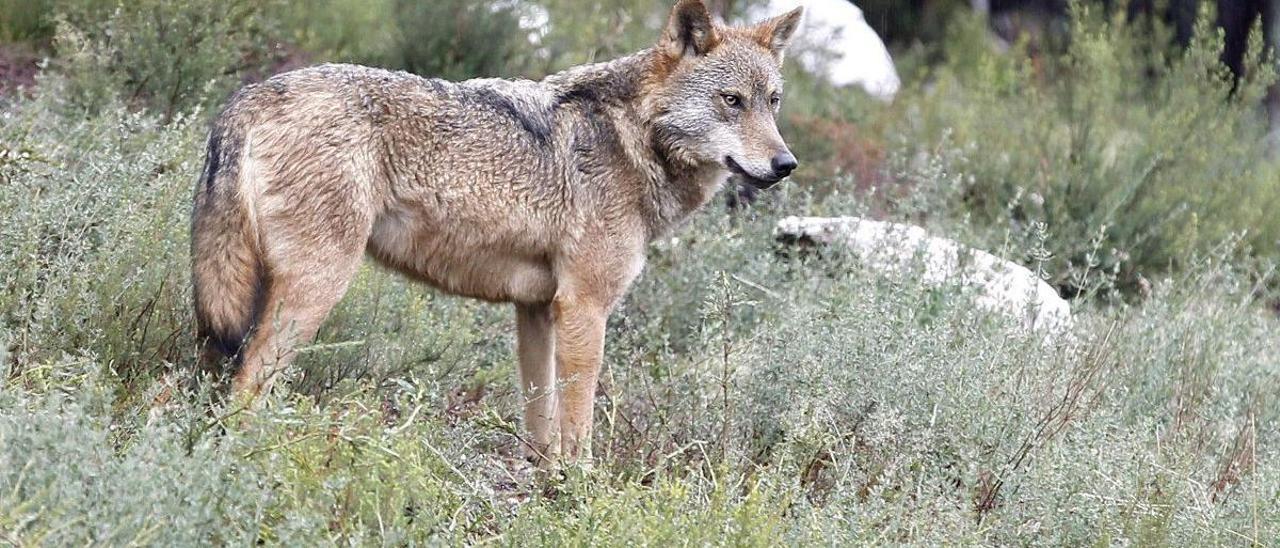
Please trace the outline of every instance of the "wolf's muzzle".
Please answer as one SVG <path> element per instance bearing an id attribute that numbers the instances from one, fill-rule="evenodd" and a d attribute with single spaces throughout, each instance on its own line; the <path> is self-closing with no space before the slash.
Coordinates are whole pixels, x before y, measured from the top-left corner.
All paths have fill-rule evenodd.
<path id="1" fill-rule="evenodd" d="M 764 190 L 773 186 L 790 174 L 798 164 L 795 158 L 788 152 L 779 155 L 771 160 L 771 172 L 768 176 L 762 177 L 751 174 L 743 168 L 731 157 L 725 157 L 725 164 L 732 173 L 738 176 L 755 188 Z"/>

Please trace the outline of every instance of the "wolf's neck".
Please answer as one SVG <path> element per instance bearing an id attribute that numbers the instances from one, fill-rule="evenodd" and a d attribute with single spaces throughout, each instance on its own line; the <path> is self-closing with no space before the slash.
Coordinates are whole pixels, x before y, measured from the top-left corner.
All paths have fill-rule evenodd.
<path id="1" fill-rule="evenodd" d="M 651 240 L 667 233 L 681 224 L 716 193 L 727 175 L 720 166 L 693 166 L 678 161 L 664 149 L 650 121 L 655 114 L 649 95 L 654 87 L 661 85 L 658 74 L 663 70 L 661 53 L 653 48 L 608 62 L 578 66 L 548 77 L 544 82 L 554 87 L 560 95 L 588 99 L 601 107 L 610 120 L 619 146 L 633 170 L 639 190 L 637 203 Z"/>
<path id="2" fill-rule="evenodd" d="M 691 168 L 681 168 L 675 171 L 669 171 L 666 177 L 650 181 L 646 194 L 648 199 L 641 207 L 645 214 L 651 240 L 669 233 L 686 222 L 693 213 L 710 201 L 729 176 L 721 167 L 713 165 Z"/>
<path id="3" fill-rule="evenodd" d="M 656 50 L 646 49 L 631 55 L 605 62 L 575 66 L 546 77 L 542 82 L 554 88 L 563 95 L 582 97 L 609 102 L 628 101 L 636 99 L 643 91 L 643 85 L 656 61 Z"/>
<path id="4" fill-rule="evenodd" d="M 655 81 L 663 67 L 663 59 L 659 51 L 651 49 L 610 61 L 571 68 L 544 79 L 544 83 L 555 88 L 559 96 L 589 100 L 602 108 L 613 128 L 613 135 L 639 186 L 636 206 L 644 217 L 644 223 L 651 239 L 662 236 L 680 225 L 713 196 L 727 175 L 719 165 L 686 165 L 664 150 L 651 122 L 655 114 L 649 94 L 661 82 Z"/>

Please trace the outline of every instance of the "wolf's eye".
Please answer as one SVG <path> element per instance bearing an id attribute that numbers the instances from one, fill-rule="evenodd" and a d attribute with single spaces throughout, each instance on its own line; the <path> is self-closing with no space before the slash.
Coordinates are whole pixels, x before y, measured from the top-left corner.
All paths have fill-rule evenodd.
<path id="1" fill-rule="evenodd" d="M 771 95 L 770 100 L 770 105 L 776 108 L 780 105 L 782 99 L 780 94 L 776 94 Z"/>
<path id="2" fill-rule="evenodd" d="M 722 99 L 727 106 L 733 107 L 737 107 L 741 106 L 742 102 L 741 97 L 735 94 L 729 93 L 721 94 Z"/>

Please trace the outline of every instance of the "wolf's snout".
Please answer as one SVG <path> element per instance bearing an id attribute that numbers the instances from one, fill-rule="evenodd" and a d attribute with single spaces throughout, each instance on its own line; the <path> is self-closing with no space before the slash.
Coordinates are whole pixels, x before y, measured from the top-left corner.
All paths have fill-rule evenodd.
<path id="1" fill-rule="evenodd" d="M 798 160 L 789 151 L 785 151 L 771 158 L 771 167 L 776 178 L 781 179 L 790 175 L 798 166 Z"/>

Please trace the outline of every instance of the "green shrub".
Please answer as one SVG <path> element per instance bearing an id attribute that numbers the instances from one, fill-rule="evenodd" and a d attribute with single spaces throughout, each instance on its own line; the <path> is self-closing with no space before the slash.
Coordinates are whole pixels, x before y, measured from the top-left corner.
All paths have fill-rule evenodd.
<path id="1" fill-rule="evenodd" d="M 393 4 L 397 35 L 395 63 L 407 70 L 421 75 L 455 79 L 521 73 L 523 68 L 523 61 L 530 47 L 525 32 L 520 30 L 518 4 L 461 0 L 440 0 L 427 4 L 411 0 L 395 0 Z"/>
<path id="2" fill-rule="evenodd" d="M 5 264 L 0 293 L 0 325 L 7 334 L 14 367 L 59 360 L 69 348 L 91 349 L 92 356 L 127 371 L 149 364 L 178 361 L 190 355 L 189 292 L 186 272 L 188 205 L 194 173 L 199 172 L 203 124 L 184 118 L 164 127 L 154 117 L 113 108 L 110 115 L 82 120 L 53 114 L 59 100 L 48 93 L 33 103 L 21 102 L 0 127 L 0 150 L 14 151 L 15 161 L 0 165 L 0 215 L 5 218 L 0 224 L 0 263 Z"/>
<path id="3" fill-rule="evenodd" d="M 101 116 L 66 116 L 55 98 L 43 95 L 5 107 L 0 141 L 0 336 L 5 350 L 0 385 L 0 530 L 14 543 L 274 544 L 453 543 L 559 544 L 575 542 L 733 544 L 939 544 L 1226 543 L 1277 538 L 1280 486 L 1280 403 L 1268 394 L 1280 379 L 1277 322 L 1260 308 L 1254 270 L 1221 263 L 1230 253 L 1185 260 L 1186 275 L 1153 283 L 1151 299 L 1139 307 L 1079 307 L 1072 335 L 1048 341 L 981 313 L 958 287 L 927 290 L 913 278 L 886 279 L 835 253 L 783 260 L 772 242 L 771 225 L 783 214 L 834 214 L 866 207 L 842 192 L 816 197 L 786 186 L 768 204 L 730 217 L 713 208 L 697 216 L 681 235 L 655 244 L 646 272 L 612 318 L 597 416 L 597 469 L 539 480 L 520 467 L 510 309 L 436 294 L 374 267 L 365 269 L 279 392 L 255 412 L 209 404 L 209 395 L 164 389 L 162 378 L 180 387 L 196 356 L 190 313 L 187 216 L 203 138 L 201 123 L 181 116 L 166 126 L 154 115 L 108 107 Z M 922 188 L 953 186 L 945 168 L 914 173 Z"/>
<path id="4" fill-rule="evenodd" d="M 911 144 L 898 154 L 909 156 L 936 151 L 942 135 L 963 149 L 967 184 L 962 199 L 935 203 L 935 212 L 988 227 L 996 242 L 1008 235 L 1025 241 L 1040 222 L 1050 230 L 1051 271 L 1058 273 L 1053 282 L 1072 295 L 1088 285 L 1089 272 L 1116 272 L 1123 287 L 1132 289 L 1141 277 L 1153 278 L 1236 233 L 1244 233 L 1253 253 L 1273 257 L 1280 237 L 1280 166 L 1265 159 L 1265 122 L 1257 111 L 1260 98 L 1274 77 L 1255 39 L 1250 73 L 1233 92 L 1230 76 L 1219 62 L 1221 36 L 1202 22 L 1195 42 L 1184 52 L 1149 46 L 1165 40 L 1121 19 L 1105 19 L 1084 8 L 1076 11 L 1071 45 L 1060 63 L 1044 58 L 1038 66 L 1019 53 L 995 53 L 981 39 L 970 38 L 986 32 L 973 24 L 953 34 L 948 63 L 937 70 L 928 86 L 911 90 L 902 97 L 904 117 L 891 126 L 889 140 Z"/>
<path id="5" fill-rule="evenodd" d="M 394 55 L 397 30 L 393 0 L 303 0 L 274 4 L 271 16 L 281 22 L 281 39 L 307 54 L 323 60 L 379 64 L 389 63 Z"/>
<path id="6" fill-rule="evenodd" d="M 277 11 L 285 39 L 320 59 L 371 64 L 414 72 L 421 75 L 454 79 L 501 76 L 537 78 L 572 65 L 609 59 L 648 47 L 656 41 L 670 4 L 659 0 L 613 0 L 586 5 L 566 0 L 551 0 L 537 4 L 549 13 L 550 22 L 544 34 L 521 27 L 521 20 L 530 20 L 536 13 L 529 4 L 499 0 L 474 1 L 454 0 L 427 3 L 408 0 L 376 0 L 368 3 L 345 0 L 309 0 L 283 4 Z"/>
<path id="7" fill-rule="evenodd" d="M 422 2 L 410 0 L 380 0 L 372 2 L 353 2 L 349 0 L 310 0 L 282 5 L 278 12 L 285 29 L 283 35 L 302 49 L 326 60 L 354 62 L 405 70 L 425 76 L 460 79 L 482 76 L 521 75 L 532 56 L 526 33 L 520 29 L 519 18 L 526 7 L 512 2 L 449 0 Z"/>
<path id="8" fill-rule="evenodd" d="M 258 523 L 243 518 L 260 514 L 269 500 L 269 491 L 252 476 L 237 473 L 244 465 L 215 438 L 205 437 L 189 445 L 182 430 L 172 423 L 144 425 L 122 438 L 118 422 L 109 417 L 110 396 L 99 392 L 107 384 L 91 381 L 79 392 L 42 398 L 7 387 L 0 389 L 0 533 L 6 545 L 150 545 L 249 544 L 258 533 Z"/>
<path id="9" fill-rule="evenodd" d="M 49 46 L 55 34 L 57 16 L 62 15 L 71 15 L 79 19 L 79 22 L 100 21 L 108 16 L 115 7 L 120 4 L 120 0 L 0 0 L 0 45 L 7 42 L 22 43 L 38 48 Z"/>
<path id="10" fill-rule="evenodd" d="M 609 0 L 587 4 L 570 0 L 549 0 L 543 4 L 550 14 L 551 24 L 548 34 L 543 40 L 550 71 L 582 63 L 606 61 L 656 44 L 672 4 L 661 0 Z"/>
<path id="11" fill-rule="evenodd" d="M 162 114 L 167 121 L 195 105 L 209 106 L 223 99 L 244 72 L 267 63 L 270 50 L 268 22 L 263 18 L 263 4 L 255 0 L 233 0 L 229 2 L 210 0 L 140 0 L 120 3 L 105 11 L 101 2 L 70 3 L 62 12 L 56 43 L 58 71 L 62 76 L 60 91 L 69 108 L 94 112 L 117 100 L 129 105 L 144 105 Z"/>
<path id="12" fill-rule="evenodd" d="M 52 22 L 48 16 L 52 10 L 52 5 L 57 0 L 0 0 L 0 44 L 12 42 L 37 42 L 46 40 L 52 36 L 53 30 Z"/>

